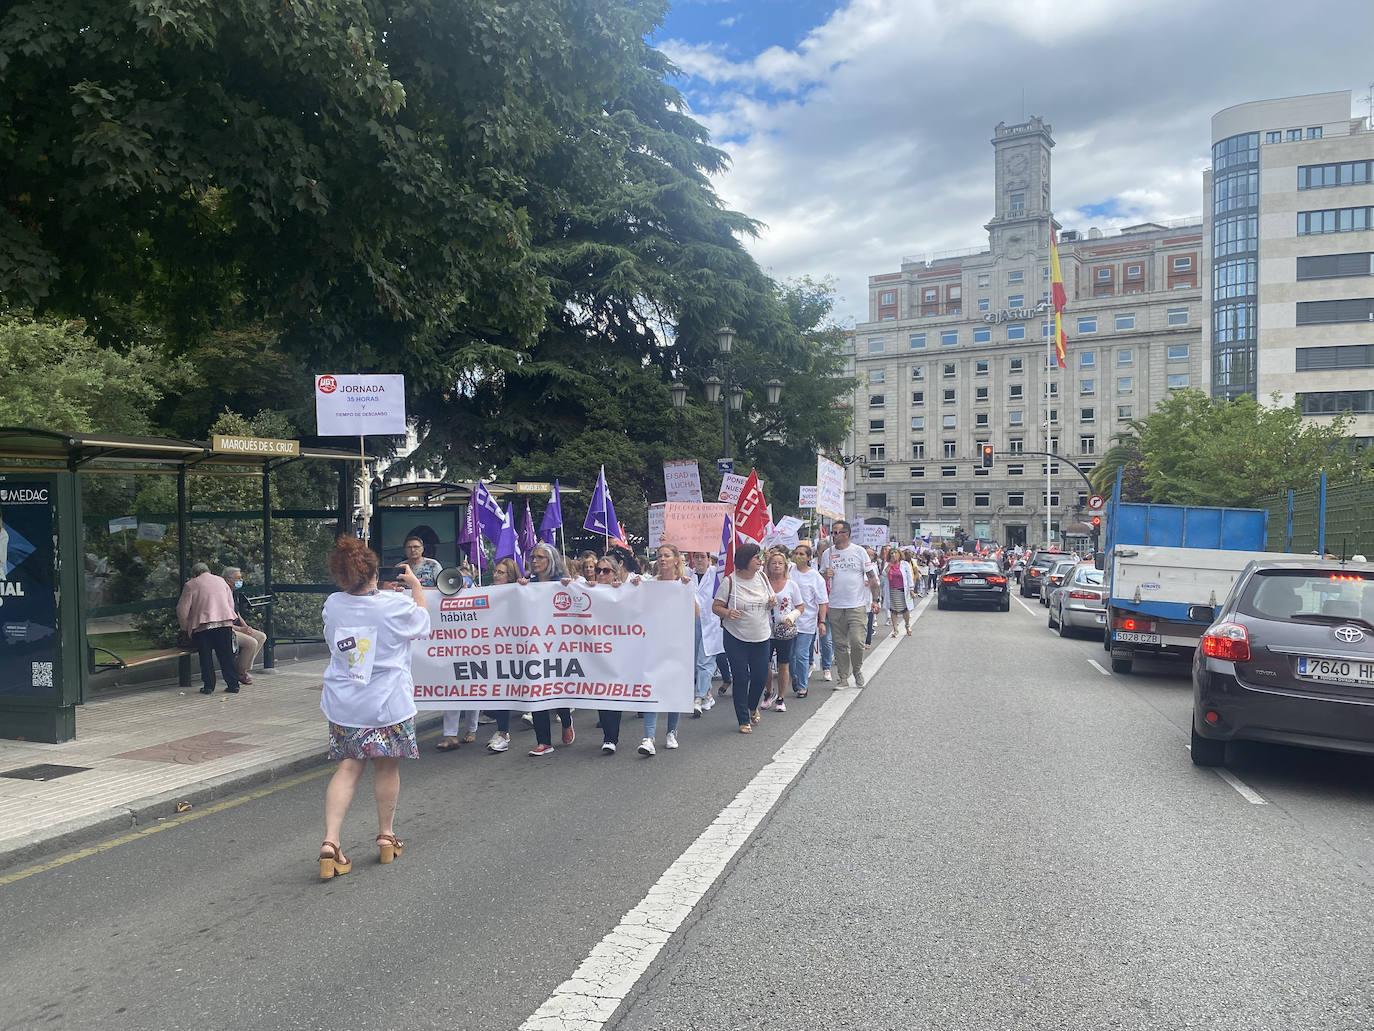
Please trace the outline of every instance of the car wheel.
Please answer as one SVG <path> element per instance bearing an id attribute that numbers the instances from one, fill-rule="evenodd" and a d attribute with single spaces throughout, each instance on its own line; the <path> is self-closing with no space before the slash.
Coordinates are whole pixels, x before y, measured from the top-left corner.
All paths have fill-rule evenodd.
<path id="1" fill-rule="evenodd" d="M 1203 738 L 1194 728 L 1191 733 L 1191 759 L 1196 766 L 1213 767 L 1224 765 L 1225 761 L 1226 742 Z"/>
<path id="2" fill-rule="evenodd" d="M 1057 628 L 1058 624 L 1057 624 L 1053 610 L 1050 610 L 1047 617 L 1047 629 L 1053 630 Z"/>
<path id="3" fill-rule="evenodd" d="M 1002 601 L 1000 607 L 1000 611 L 1005 612 L 1010 612 L 1010 595 L 1008 594 Z"/>
<path id="4" fill-rule="evenodd" d="M 1113 657 L 1111 660 L 1111 668 L 1114 673 L 1129 674 L 1132 672 L 1133 662 L 1132 658 L 1121 658 Z"/>
<path id="5" fill-rule="evenodd" d="M 1058 636 L 1062 638 L 1068 638 L 1072 636 L 1068 627 L 1064 621 L 1062 608 L 1057 623 Z"/>
<path id="6" fill-rule="evenodd" d="M 943 595 L 937 595 L 937 610 L 943 610 L 947 609 L 947 604 Z"/>

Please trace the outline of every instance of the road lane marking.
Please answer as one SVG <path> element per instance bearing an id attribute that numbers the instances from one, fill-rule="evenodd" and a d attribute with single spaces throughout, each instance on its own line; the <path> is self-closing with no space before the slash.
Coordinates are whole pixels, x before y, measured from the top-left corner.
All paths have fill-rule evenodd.
<path id="1" fill-rule="evenodd" d="M 1032 609 L 1021 597 L 1017 596 L 1016 600 L 1026 612 L 1034 617 L 1038 618 L 1039 614 L 1036 610 Z"/>
<path id="2" fill-rule="evenodd" d="M 1105 676 L 1112 676 L 1111 672 L 1098 663 L 1095 659 L 1087 659 L 1088 663 L 1094 667 L 1098 672 Z"/>
<path id="3" fill-rule="evenodd" d="M 1249 787 L 1228 770 L 1217 768 L 1213 771 L 1252 805 L 1267 805 L 1266 799 Z"/>
<path id="4" fill-rule="evenodd" d="M 519 1031 L 600 1031 L 610 1020 L 661 951 L 751 837 L 863 689 L 853 688 L 836 692 L 775 752 L 770 761 L 668 868 L 645 896 L 591 951 L 585 960 L 521 1026 Z M 869 654 L 865 676 L 870 681 L 903 638 L 888 638 Z M 929 608 L 929 597 L 913 611 L 913 622 Z"/>

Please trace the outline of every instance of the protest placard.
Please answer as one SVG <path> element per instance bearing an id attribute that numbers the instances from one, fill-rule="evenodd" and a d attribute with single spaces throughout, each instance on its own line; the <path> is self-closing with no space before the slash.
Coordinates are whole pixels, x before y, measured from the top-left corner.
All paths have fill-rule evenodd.
<path id="1" fill-rule="evenodd" d="M 663 541 L 673 544 L 684 552 L 692 551 L 715 552 L 720 544 L 723 522 L 732 510 L 729 504 L 669 502 L 664 507 Z"/>
<path id="2" fill-rule="evenodd" d="M 666 498 L 667 502 L 690 502 L 701 503 L 704 499 L 702 494 L 698 464 L 696 460 L 664 461 L 664 475 Z"/>
<path id="3" fill-rule="evenodd" d="M 548 709 L 564 707 L 634 710 L 644 712 L 691 712 L 694 676 L 694 590 L 684 583 L 645 581 L 637 586 L 620 588 L 551 582 L 474 588 L 448 598 L 431 589 L 425 592 L 432 623 L 431 635 L 412 643 L 411 661 L 415 704 L 421 709 Z"/>
<path id="4" fill-rule="evenodd" d="M 821 514 L 833 519 L 844 519 L 844 471 L 842 466 L 818 455 L 817 462 L 816 510 Z"/>
<path id="5" fill-rule="evenodd" d="M 315 395 L 317 415 L 317 433 L 322 436 L 350 436 L 404 434 L 406 430 L 404 377 L 400 375 L 340 375 L 326 374 L 315 376 Z"/>
<path id="6" fill-rule="evenodd" d="M 648 547 L 651 552 L 657 549 L 663 540 L 665 503 L 656 503 L 650 507 L 648 514 Z"/>
<path id="7" fill-rule="evenodd" d="M 816 508 L 817 489 L 817 485 L 803 485 L 799 487 L 799 495 L 798 508 Z"/>
<path id="8" fill-rule="evenodd" d="M 728 503 L 733 506 L 738 500 L 741 490 L 749 477 L 731 473 L 727 473 L 723 477 L 719 497 L 719 501 Z"/>
<path id="9" fill-rule="evenodd" d="M 857 524 L 852 527 L 851 534 L 851 542 L 866 547 L 879 548 L 885 545 L 889 540 L 890 528 L 882 524 Z"/>

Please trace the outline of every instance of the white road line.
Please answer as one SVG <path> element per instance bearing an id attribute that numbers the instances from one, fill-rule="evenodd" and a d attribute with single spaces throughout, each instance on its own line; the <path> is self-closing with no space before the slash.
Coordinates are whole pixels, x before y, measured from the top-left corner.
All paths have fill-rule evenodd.
<path id="1" fill-rule="evenodd" d="M 1087 659 L 1088 663 L 1094 667 L 1098 672 L 1105 676 L 1112 676 L 1111 672 L 1098 663 L 1095 659 Z"/>
<path id="2" fill-rule="evenodd" d="M 1017 596 L 1016 601 L 1031 615 L 1038 618 L 1039 614 L 1036 610 L 1031 608 L 1021 597 Z"/>
<path id="3" fill-rule="evenodd" d="M 1266 805 L 1267 801 L 1228 770 L 1218 768 L 1213 771 L 1252 805 Z"/>

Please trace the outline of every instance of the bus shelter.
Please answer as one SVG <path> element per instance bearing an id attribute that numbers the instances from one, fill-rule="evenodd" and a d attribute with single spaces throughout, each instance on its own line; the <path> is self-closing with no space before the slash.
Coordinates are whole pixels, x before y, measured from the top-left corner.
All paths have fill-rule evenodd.
<path id="1" fill-rule="evenodd" d="M 147 437 L 57 433 L 34 428 L 0 427 L 0 736 L 56 743 L 76 736 L 76 707 L 86 701 L 95 676 L 157 662 L 176 664 L 182 683 L 189 683 L 191 650 L 178 646 L 175 607 L 192 565 L 203 560 L 216 572 L 234 565 L 245 572 L 240 611 L 266 633 L 263 660 L 270 669 L 282 641 L 320 641 L 318 595 L 332 591 L 326 560 L 337 534 L 353 531 L 354 492 L 360 454 L 293 441 L 221 436 L 209 442 Z"/>

